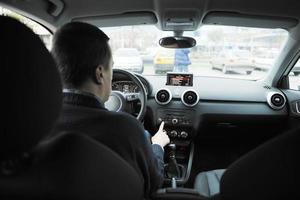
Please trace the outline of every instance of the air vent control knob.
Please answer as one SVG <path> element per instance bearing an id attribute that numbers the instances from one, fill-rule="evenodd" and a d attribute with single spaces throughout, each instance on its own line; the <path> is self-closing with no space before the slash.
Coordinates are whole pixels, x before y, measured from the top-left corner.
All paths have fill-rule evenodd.
<path id="1" fill-rule="evenodd" d="M 170 133 L 170 136 L 173 137 L 177 137 L 178 134 L 176 130 L 172 130 Z"/>
<path id="2" fill-rule="evenodd" d="M 183 130 L 180 134 L 180 137 L 185 138 L 189 137 L 188 136 L 188 133 L 184 131 Z"/>

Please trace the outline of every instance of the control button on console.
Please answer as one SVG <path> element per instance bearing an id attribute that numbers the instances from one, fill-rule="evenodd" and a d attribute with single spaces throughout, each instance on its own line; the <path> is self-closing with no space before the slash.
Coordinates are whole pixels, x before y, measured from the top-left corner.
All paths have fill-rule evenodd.
<path id="1" fill-rule="evenodd" d="M 173 137 L 177 137 L 178 134 L 176 130 L 172 130 L 170 133 L 170 136 Z"/>
<path id="2" fill-rule="evenodd" d="M 180 134 L 180 137 L 185 138 L 189 137 L 188 136 L 188 133 L 184 131 L 183 130 Z"/>

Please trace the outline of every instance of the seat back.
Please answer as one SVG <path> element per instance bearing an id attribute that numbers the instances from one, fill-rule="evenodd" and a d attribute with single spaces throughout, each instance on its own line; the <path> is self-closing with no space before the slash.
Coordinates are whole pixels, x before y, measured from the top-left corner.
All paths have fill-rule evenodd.
<path id="1" fill-rule="evenodd" d="M 269 199 L 276 200 L 289 199 L 289 197 L 295 197 L 292 199 L 300 199 L 300 192 L 299 194 L 300 181 L 300 129 L 297 129 L 284 134 L 260 146 L 237 161 L 229 167 L 221 178 L 220 193 L 221 199 L 232 200 L 236 200 L 240 199 L 247 200 L 264 200 Z"/>
<path id="2" fill-rule="evenodd" d="M 121 158 L 105 146 L 82 134 L 74 133 L 61 133 L 56 137 L 49 140 L 45 140 L 59 116 L 62 102 L 62 88 L 60 78 L 53 59 L 41 40 L 29 28 L 12 18 L 0 16 L 0 23 L 1 56 L 0 63 L 2 74 L 1 78 L 3 89 L 3 107 L 0 137 L 0 199 L 111 199 L 141 199 L 143 195 L 143 183 L 135 171 Z"/>
<path id="3" fill-rule="evenodd" d="M 12 176 L 1 176 L 0 183 L 1 199 L 38 199 L 107 199 L 142 199 L 143 184 L 134 169 L 116 154 L 106 147 L 81 133 L 64 133 L 52 139 L 41 143 L 31 152 L 31 156 L 27 161 L 23 160 L 22 169 L 16 174 Z"/>

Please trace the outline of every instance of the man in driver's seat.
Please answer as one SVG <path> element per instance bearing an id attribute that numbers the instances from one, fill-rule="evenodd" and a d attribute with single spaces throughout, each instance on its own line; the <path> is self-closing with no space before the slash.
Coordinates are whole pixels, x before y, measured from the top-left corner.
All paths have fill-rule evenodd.
<path id="1" fill-rule="evenodd" d="M 62 114 L 54 132 L 65 131 L 76 131 L 81 132 L 108 146 L 117 153 L 133 167 L 139 174 L 144 182 L 145 193 L 145 197 L 148 198 L 152 192 L 161 186 L 164 176 L 163 147 L 170 142 L 169 138 L 163 128 L 163 122 L 157 132 L 151 139 L 153 144 L 146 138 L 142 124 L 136 119 L 128 114 L 108 111 L 104 108 L 104 104 L 108 99 L 111 93 L 112 67 L 113 63 L 111 50 L 108 43 L 109 38 L 101 30 L 94 26 L 84 23 L 74 22 L 65 25 L 56 32 L 53 39 L 53 46 L 52 53 L 57 63 L 62 79 L 64 85 L 63 102 L 64 102 Z M 119 180 L 111 180 L 116 182 Z"/>

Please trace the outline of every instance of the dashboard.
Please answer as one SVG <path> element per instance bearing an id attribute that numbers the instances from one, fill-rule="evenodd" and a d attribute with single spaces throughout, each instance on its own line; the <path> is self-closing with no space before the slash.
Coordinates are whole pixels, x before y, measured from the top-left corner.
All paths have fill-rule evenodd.
<path id="1" fill-rule="evenodd" d="M 230 137 L 230 135 L 238 135 L 238 137 L 249 135 L 253 137 L 256 135 L 260 137 L 265 134 L 274 134 L 274 131 L 281 131 L 275 126 L 280 125 L 288 118 L 288 109 L 285 96 L 281 91 L 276 88 L 266 86 L 260 82 L 245 80 L 241 80 L 195 76 L 188 74 L 173 74 L 169 76 L 163 75 L 137 75 L 144 85 L 147 92 L 147 112 L 144 121 L 145 128 L 155 133 L 161 121 L 165 121 L 165 128 L 173 140 L 191 140 L 199 136 L 226 137 Z M 113 78 L 112 89 L 125 93 L 139 93 L 139 88 L 135 83 L 125 77 L 118 76 Z"/>

